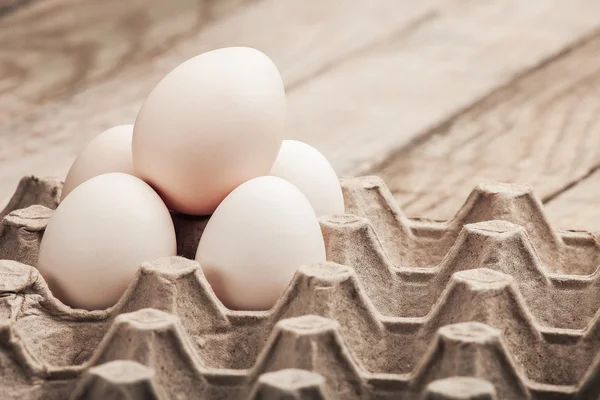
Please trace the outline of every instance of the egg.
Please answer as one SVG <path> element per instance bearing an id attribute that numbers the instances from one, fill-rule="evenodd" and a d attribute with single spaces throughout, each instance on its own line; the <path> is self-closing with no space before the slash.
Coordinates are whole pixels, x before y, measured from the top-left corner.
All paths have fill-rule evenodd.
<path id="1" fill-rule="evenodd" d="M 344 201 L 343 194 L 337 174 L 327 159 L 316 149 L 305 143 L 293 140 L 284 140 L 277 158 L 270 172 L 271 175 L 285 179 L 300 189 L 310 202 L 318 216 L 344 213 Z"/>
<path id="2" fill-rule="evenodd" d="M 271 308 L 289 283 L 298 268 L 302 265 L 324 262 L 326 257 L 324 241 L 317 218 L 312 207 L 300 190 L 290 183 L 278 177 L 265 176 L 253 179 L 239 186 L 223 200 L 209 220 L 200 240 L 195 259 L 199 262 L 206 277 L 217 296 L 225 306 L 232 309 L 255 310 L 265 310 Z"/>
<path id="3" fill-rule="evenodd" d="M 132 146 L 134 167 L 139 176 L 154 187 L 172 210 L 194 215 L 204 215 L 212 213 L 220 202 L 236 187 L 247 180 L 267 174 L 276 158 L 282 142 L 286 108 L 284 86 L 277 68 L 269 58 L 258 50 L 242 47 L 232 47 L 211 51 L 195 57 L 178 66 L 161 80 L 146 99 L 135 121 Z"/>
<path id="4" fill-rule="evenodd" d="M 120 125 L 107 130 L 95 137 L 82 151 L 78 156 L 72 165 L 66 177 L 62 191 L 61 200 L 65 198 L 73 189 L 92 177 L 111 172 L 120 172 L 134 175 L 131 146 L 132 146 L 133 125 Z"/>
<path id="5" fill-rule="evenodd" d="M 123 293 L 134 276 L 139 265 L 144 261 L 176 254 L 175 230 L 168 209 L 153 189 L 139 178 L 123 173 L 108 173 L 91 178 L 74 189 L 56 209 L 46 229 L 41 242 L 37 268 L 47 281 L 54 295 L 65 303 L 75 308 L 94 309 L 103 309 L 115 304 Z"/>

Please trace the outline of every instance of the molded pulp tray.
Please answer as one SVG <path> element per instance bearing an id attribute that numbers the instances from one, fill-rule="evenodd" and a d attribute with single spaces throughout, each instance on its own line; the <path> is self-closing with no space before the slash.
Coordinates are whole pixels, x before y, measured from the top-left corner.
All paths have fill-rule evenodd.
<path id="1" fill-rule="evenodd" d="M 0 397 L 20 399 L 407 399 L 597 399 L 600 394 L 600 280 L 597 269 L 600 259 L 598 236 L 588 232 L 556 232 L 547 222 L 540 203 L 528 187 L 499 184 L 477 186 L 453 220 L 443 222 L 405 218 L 382 181 L 375 177 L 342 179 L 348 214 L 320 219 L 329 258 L 326 264 L 302 266 L 274 308 L 268 312 L 229 311 L 216 299 L 197 263 L 179 256 L 145 263 L 118 304 L 109 310 L 90 312 L 70 309 L 55 299 L 34 267 L 41 236 L 60 195 L 61 181 L 24 177 L 8 206 L 0 215 L 0 345 Z M 192 258 L 206 219 L 174 214 L 180 255 Z"/>

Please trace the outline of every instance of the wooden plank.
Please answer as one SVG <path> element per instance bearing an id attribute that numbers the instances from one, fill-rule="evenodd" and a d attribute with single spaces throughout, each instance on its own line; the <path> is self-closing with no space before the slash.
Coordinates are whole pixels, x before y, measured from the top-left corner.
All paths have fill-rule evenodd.
<path id="1" fill-rule="evenodd" d="M 528 183 L 532 185 L 538 196 L 548 199 L 574 181 L 584 176 L 600 162 L 600 99 L 598 95 L 600 88 L 600 34 L 596 36 L 554 61 L 521 78 L 508 87 L 494 93 L 444 125 L 429 132 L 428 139 L 400 151 L 378 171 L 387 182 L 405 212 L 410 215 L 446 219 L 454 215 L 476 183 L 493 181 Z"/>
<path id="2" fill-rule="evenodd" d="M 300 0 L 264 0 L 215 21 L 176 46 L 161 57 L 146 59 L 107 76 L 105 80 L 62 100 L 36 108 L 18 118 L 11 118 L 0 138 L 0 199 L 11 192 L 21 176 L 32 173 L 44 175 L 64 175 L 76 154 L 91 137 L 114 125 L 132 122 L 144 98 L 155 83 L 167 72 L 182 61 L 204 51 L 231 45 L 246 45 L 258 48 L 273 58 L 279 67 L 287 85 L 292 86 L 309 79 L 338 61 L 360 53 L 374 43 L 385 40 L 396 32 L 402 32 L 415 21 L 419 21 L 434 12 L 442 0 L 428 0 L 417 2 L 406 0 L 354 1 L 351 6 L 338 0 L 307 2 Z"/>
<path id="3" fill-rule="evenodd" d="M 575 182 L 575 185 L 566 190 L 546 204 L 546 212 L 551 222 L 556 226 L 565 229 L 584 230 L 600 232 L 600 172 L 596 166 L 596 170 L 583 180 Z"/>
<path id="4" fill-rule="evenodd" d="M 192 34 L 197 33 L 213 21 L 233 11 L 242 4 L 242 0 L 227 0 L 216 2 L 212 0 L 174 0 L 167 2 L 160 0 L 136 0 L 132 1 L 110 0 L 97 1 L 77 0 L 44 0 L 30 5 L 2 19 L 0 26 L 0 125 L 16 118 L 47 102 L 71 95 L 85 87 L 99 83 L 138 63 L 146 62 Z"/>
<path id="5" fill-rule="evenodd" d="M 557 53 L 562 48 L 588 34 L 600 24 L 600 2 L 593 0 L 578 0 L 560 4 L 544 0 L 502 0 L 498 1 L 467 1 L 443 8 L 432 18 L 411 31 L 393 38 L 350 62 L 342 64 L 302 86 L 289 96 L 289 135 L 314 144 L 328 157 L 341 174 L 360 174 L 372 168 L 399 148 L 484 96 L 491 90 L 512 80 L 516 73 L 525 69 L 534 68 L 543 60 Z"/>

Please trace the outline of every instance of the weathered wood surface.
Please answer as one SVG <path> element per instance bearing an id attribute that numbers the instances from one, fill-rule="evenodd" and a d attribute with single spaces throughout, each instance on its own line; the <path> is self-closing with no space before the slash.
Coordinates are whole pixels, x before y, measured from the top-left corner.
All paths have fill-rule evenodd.
<path id="1" fill-rule="evenodd" d="M 244 6 L 212 22 L 172 48 L 162 56 L 151 57 L 119 69 L 102 81 L 87 87 L 79 87 L 76 93 L 53 102 L 32 107 L 36 102 L 13 106 L 3 125 L 0 141 L 0 197 L 8 195 L 18 181 L 17 177 L 30 173 L 45 175 L 64 175 L 75 156 L 84 144 L 101 131 L 117 124 L 132 122 L 144 98 L 158 80 L 179 63 L 203 51 L 231 45 L 247 45 L 259 48 L 274 59 L 281 71 L 288 86 L 308 80 L 324 68 L 386 38 L 394 32 L 401 31 L 434 12 L 442 0 L 429 0 L 414 2 L 407 0 L 357 1 L 350 7 L 337 0 L 330 0 L 319 2 L 264 0 L 251 4 L 244 2 Z M 23 98 L 22 94 L 9 91 L 3 95 L 0 104 L 8 98 Z M 12 90 L 26 90 L 19 87 Z"/>
<path id="2" fill-rule="evenodd" d="M 81 90 L 117 76 L 124 70 L 141 63 L 148 63 L 191 35 L 196 34 L 213 21 L 223 17 L 241 7 L 243 0 L 202 1 L 190 0 L 136 0 L 130 1 L 112 0 L 94 1 L 72 0 L 43 0 L 14 12 L 0 20 L 0 124 L 4 124 L 31 113 L 38 106 L 64 98 Z M 113 93 L 113 100 L 118 100 L 118 93 Z"/>
<path id="3" fill-rule="evenodd" d="M 553 224 L 564 229 L 584 230 L 600 232 L 600 173 L 597 168 L 589 176 L 575 182 L 566 190 L 546 204 L 546 211 Z"/>
<path id="4" fill-rule="evenodd" d="M 441 126 L 428 132 L 426 140 L 408 147 L 399 152 L 377 171 L 384 177 L 406 214 L 444 219 L 454 215 L 476 183 L 494 181 L 527 183 L 533 186 L 537 195 L 547 201 L 573 182 L 583 177 L 600 162 L 600 56 L 600 36 L 596 36 L 575 48 L 477 103 L 469 109 Z"/>
<path id="5" fill-rule="evenodd" d="M 424 132 L 464 109 L 494 89 L 509 82 L 522 71 L 533 68 L 585 36 L 600 25 L 600 2 L 594 0 L 572 1 L 565 7 L 557 7 L 557 3 L 546 1 L 493 0 L 489 1 L 461 1 L 441 7 L 434 16 L 409 31 L 376 46 L 369 51 L 302 86 L 289 96 L 290 117 L 289 122 L 290 135 L 314 144 L 333 162 L 338 171 L 344 174 L 361 174 Z"/>
<path id="6" fill-rule="evenodd" d="M 561 5 L 545 0 L 492 0 L 481 2 L 466 0 L 430 0 L 415 2 L 407 0 L 357 1 L 350 7 L 339 1 L 218 0 L 130 1 L 40 0 L 23 4 L 0 18 L 0 200 L 12 191 L 23 174 L 64 175 L 78 151 L 92 136 L 113 125 L 132 122 L 143 100 L 154 84 L 175 65 L 198 53 L 223 46 L 246 45 L 259 48 L 275 60 L 286 82 L 289 104 L 288 136 L 311 143 L 321 150 L 342 174 L 382 173 L 408 214 L 445 219 L 455 212 L 475 184 L 484 181 L 514 181 L 531 183 L 548 204 L 550 216 L 561 226 L 587 220 L 566 205 L 590 202 L 599 158 L 600 125 L 596 119 L 600 106 L 597 99 L 600 40 L 595 34 L 600 27 L 600 1 L 576 0 Z"/>

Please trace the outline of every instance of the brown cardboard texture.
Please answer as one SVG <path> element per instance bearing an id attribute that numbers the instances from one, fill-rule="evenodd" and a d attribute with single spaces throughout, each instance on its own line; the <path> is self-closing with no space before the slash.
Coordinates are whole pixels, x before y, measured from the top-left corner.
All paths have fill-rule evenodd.
<path id="1" fill-rule="evenodd" d="M 329 261 L 323 264 L 301 266 L 277 304 L 268 312 L 229 311 L 216 299 L 197 262 L 184 258 L 193 256 L 207 219 L 173 214 L 181 256 L 145 262 L 116 306 L 102 311 L 73 310 L 54 298 L 35 268 L 40 239 L 60 195 L 61 184 L 59 180 L 27 177 L 22 180 L 0 223 L 0 382 L 3 398 L 26 399 L 427 399 L 591 399 L 600 397 L 600 280 L 597 269 L 600 258 L 598 236 L 592 233 L 553 230 L 544 215 L 542 206 L 529 187 L 504 184 L 478 185 L 452 220 L 442 222 L 404 217 L 382 181 L 375 177 L 342 179 L 347 214 L 320 219 Z"/>

